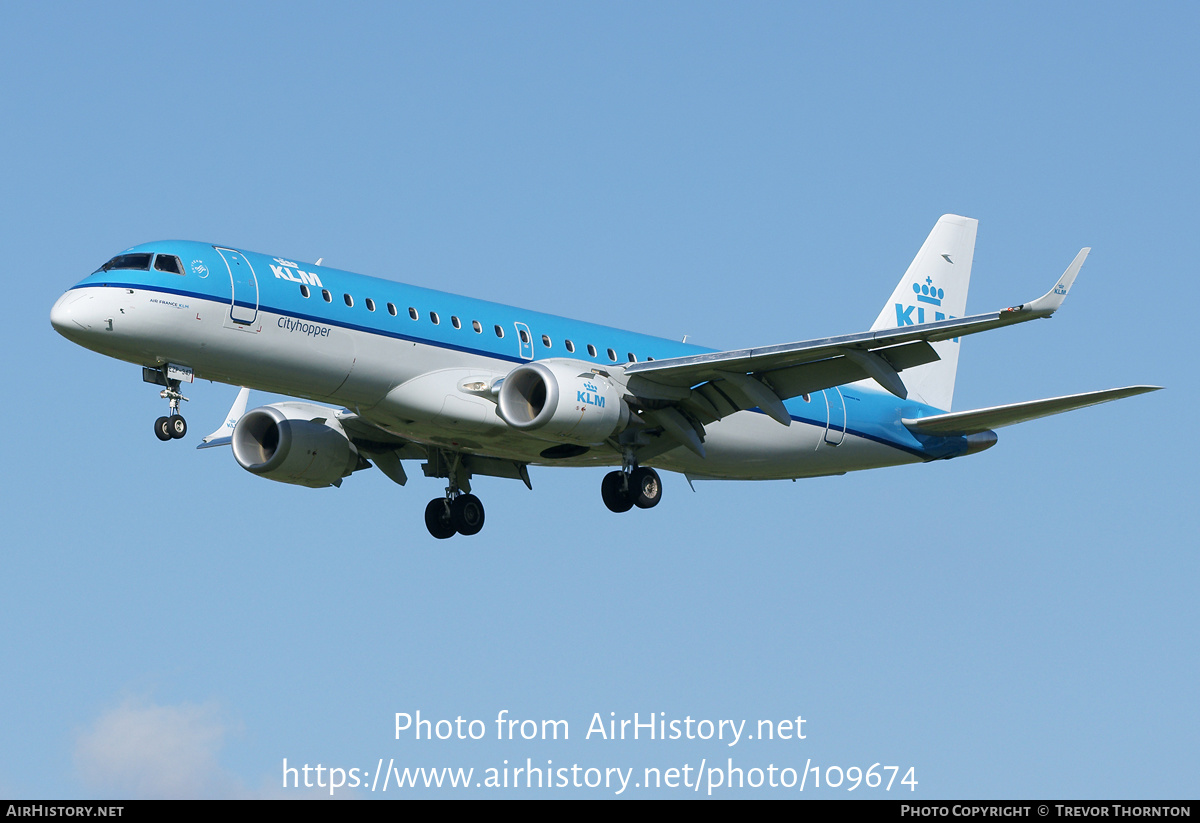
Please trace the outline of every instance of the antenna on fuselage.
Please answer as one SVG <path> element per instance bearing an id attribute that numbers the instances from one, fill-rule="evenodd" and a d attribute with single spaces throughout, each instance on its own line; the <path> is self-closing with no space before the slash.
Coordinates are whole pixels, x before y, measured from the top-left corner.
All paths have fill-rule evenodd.
<path id="1" fill-rule="evenodd" d="M 318 258 L 314 265 L 318 266 L 322 266 L 323 256 L 322 258 Z"/>

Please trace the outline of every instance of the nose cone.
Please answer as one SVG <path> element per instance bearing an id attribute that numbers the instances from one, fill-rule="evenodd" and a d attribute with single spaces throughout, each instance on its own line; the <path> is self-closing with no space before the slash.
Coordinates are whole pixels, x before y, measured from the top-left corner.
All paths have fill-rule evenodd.
<path id="1" fill-rule="evenodd" d="M 92 325 L 94 319 L 87 317 L 84 310 L 86 303 L 90 302 L 89 297 L 80 290 L 72 290 L 63 294 L 56 302 L 52 308 L 50 315 L 51 323 L 55 330 L 74 342 L 79 342 L 93 330 Z"/>

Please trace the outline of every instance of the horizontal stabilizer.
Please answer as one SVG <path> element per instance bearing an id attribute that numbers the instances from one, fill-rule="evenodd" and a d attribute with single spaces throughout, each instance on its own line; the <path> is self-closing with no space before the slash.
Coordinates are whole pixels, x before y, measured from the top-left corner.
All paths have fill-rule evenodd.
<path id="1" fill-rule="evenodd" d="M 981 409 L 943 414 L 918 419 L 904 418 L 902 423 L 914 433 L 949 436 L 974 434 L 1006 426 L 1161 389 L 1157 386 L 1133 386 L 1012 404 Z"/>

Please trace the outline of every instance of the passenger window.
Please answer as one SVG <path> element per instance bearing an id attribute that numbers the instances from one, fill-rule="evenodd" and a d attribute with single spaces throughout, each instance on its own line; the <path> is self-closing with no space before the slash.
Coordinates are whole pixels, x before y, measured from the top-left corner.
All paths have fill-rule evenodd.
<path id="1" fill-rule="evenodd" d="M 518 329 L 520 342 L 528 344 L 530 341 L 529 334 L 523 329 Z"/>
<path id="2" fill-rule="evenodd" d="M 565 347 L 569 353 L 575 353 L 575 347 L 573 343 L 569 338 L 565 342 Z"/>
<path id="3" fill-rule="evenodd" d="M 417 311 L 414 307 L 410 307 L 408 311 L 411 319 L 415 321 L 419 319 L 419 316 Z"/>
<path id="4" fill-rule="evenodd" d="M 482 329 L 481 325 L 477 320 L 473 320 L 472 323 L 473 330 L 477 333 L 481 333 Z"/>
<path id="5" fill-rule="evenodd" d="M 495 333 L 498 338 L 504 338 L 504 332 L 503 328 L 499 325 L 495 325 L 494 328 Z"/>
<path id="6" fill-rule="evenodd" d="M 154 267 L 158 271 L 183 275 L 184 273 L 180 259 L 172 255 L 163 255 L 161 254 L 156 257 Z"/>
<path id="7" fill-rule="evenodd" d="M 589 343 L 587 346 L 587 351 L 590 356 L 595 357 L 597 356 L 597 351 L 594 345 Z"/>
<path id="8" fill-rule="evenodd" d="M 635 363 L 638 361 L 637 360 L 636 356 L 632 353 L 628 353 L 628 361 L 631 363 Z"/>
<path id="9" fill-rule="evenodd" d="M 344 295 L 344 300 L 345 304 L 349 307 L 353 307 L 354 303 L 352 298 L 348 293 Z"/>
<path id="10" fill-rule="evenodd" d="M 440 318 L 436 312 L 430 311 L 430 318 L 431 322 L 435 325 L 440 325 Z"/>
<path id="11" fill-rule="evenodd" d="M 387 306 L 388 313 L 392 316 L 397 316 L 397 308 L 393 303 L 389 302 Z"/>
<path id="12" fill-rule="evenodd" d="M 310 291 L 307 285 L 301 284 L 300 287 L 300 292 L 304 298 L 310 298 Z"/>
<path id="13" fill-rule="evenodd" d="M 543 345 L 547 348 L 551 348 L 551 342 L 550 338 L 546 335 L 542 335 L 541 337 Z"/>
<path id="14" fill-rule="evenodd" d="M 461 329 L 461 323 L 460 319 L 456 316 L 452 316 L 451 319 L 452 324 L 455 329 Z"/>
<path id="15" fill-rule="evenodd" d="M 325 302 L 330 303 L 332 302 L 331 294 L 328 290 L 324 289 L 322 291 L 322 296 Z"/>
<path id="16" fill-rule="evenodd" d="M 368 311 L 374 312 L 376 307 L 374 301 L 370 298 L 365 299 L 365 305 Z"/>
<path id="17" fill-rule="evenodd" d="M 615 350 L 611 348 L 607 349 L 607 354 L 611 362 L 617 362 L 617 356 Z"/>

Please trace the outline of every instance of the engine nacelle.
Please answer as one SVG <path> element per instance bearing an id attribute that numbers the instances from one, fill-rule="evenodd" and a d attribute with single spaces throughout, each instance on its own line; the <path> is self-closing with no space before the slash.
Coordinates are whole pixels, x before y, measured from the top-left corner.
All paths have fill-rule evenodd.
<path id="1" fill-rule="evenodd" d="M 504 378 L 498 397 L 499 416 L 512 427 L 544 440 L 592 445 L 599 444 L 628 425 L 630 412 L 623 400 L 621 391 L 607 378 L 594 372 L 593 367 L 584 362 L 561 359 L 527 363 L 517 367 Z"/>
<path id="2" fill-rule="evenodd" d="M 303 403 L 283 403 L 257 408 L 245 414 L 238 420 L 232 435 L 232 448 L 235 459 L 246 470 L 271 480 L 316 488 L 336 486 L 358 466 L 359 455 L 342 427 L 333 416 L 333 410 Z"/>

